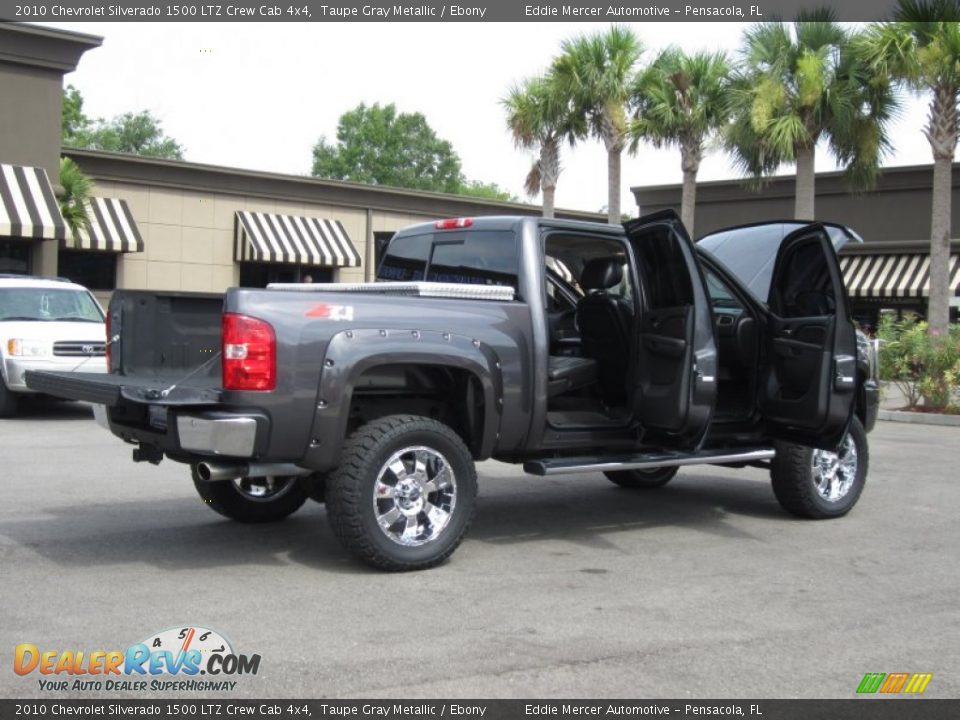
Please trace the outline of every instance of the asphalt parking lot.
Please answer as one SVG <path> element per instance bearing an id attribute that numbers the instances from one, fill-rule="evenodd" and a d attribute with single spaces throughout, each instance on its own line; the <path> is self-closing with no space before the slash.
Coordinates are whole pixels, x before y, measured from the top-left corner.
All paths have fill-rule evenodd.
<path id="1" fill-rule="evenodd" d="M 495 462 L 482 465 L 477 520 L 463 545 L 446 565 L 424 573 L 391 575 L 368 570 L 345 555 L 328 529 L 323 506 L 311 502 L 289 520 L 272 526 L 241 526 L 217 516 L 198 500 L 185 467 L 167 461 L 158 467 L 130 462 L 130 448 L 99 428 L 84 406 L 52 404 L 29 407 L 25 417 L 0 422 L 3 495 L 0 510 L 0 697 L 41 697 L 36 674 L 20 678 L 12 670 L 13 646 L 30 641 L 45 649 L 120 649 L 173 625 L 200 625 L 221 631 L 239 652 L 261 654 L 260 674 L 239 679 L 233 697 L 584 697 L 851 697 L 865 672 L 933 672 L 927 697 L 960 697 L 960 607 L 958 429 L 882 422 L 871 436 L 872 466 L 864 494 L 851 516 L 834 522 L 795 521 L 779 509 L 763 470 L 685 469 L 673 483 L 659 491 L 634 493 L 617 488 L 598 474 L 541 480 Z M 145 697 L 141 694 L 103 692 L 83 697 Z"/>

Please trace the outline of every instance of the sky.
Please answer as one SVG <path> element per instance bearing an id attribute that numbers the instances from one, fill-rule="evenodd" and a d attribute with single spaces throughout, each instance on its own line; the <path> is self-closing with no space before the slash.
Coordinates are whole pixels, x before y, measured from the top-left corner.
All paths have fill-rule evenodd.
<path id="1" fill-rule="evenodd" d="M 501 101 L 513 84 L 545 70 L 565 39 L 605 29 L 603 24 L 519 23 L 306 23 L 47 23 L 53 27 L 104 36 L 103 46 L 87 53 L 65 82 L 80 88 L 88 116 L 108 118 L 126 111 L 150 110 L 161 119 L 165 131 L 185 147 L 185 160 L 256 170 L 307 175 L 311 169 L 311 149 L 321 135 L 333 140 L 339 116 L 360 103 L 395 103 L 401 112 L 422 112 L 439 136 L 450 141 L 460 157 L 467 179 L 496 183 L 524 201 L 538 204 L 541 198 L 525 196 L 522 185 L 534 156 L 513 146 Z M 563 151 L 556 199 L 557 207 L 597 212 L 607 205 L 606 154 L 598 140 L 587 140 Z M 631 25 L 647 49 L 646 60 L 670 44 L 689 50 L 736 50 L 745 24 L 719 23 L 636 23 Z M 635 157 L 623 156 L 621 209 L 627 213 L 637 208 L 629 187 L 678 183 L 681 179 L 679 151 L 642 146 Z M 930 149 L 921 131 L 926 112 L 926 99 L 905 95 L 903 109 L 891 132 L 896 148 L 883 165 L 930 164 Z M 724 152 L 711 150 L 701 166 L 700 181 L 740 177 Z M 817 171 L 836 169 L 828 151 L 818 148 Z"/>

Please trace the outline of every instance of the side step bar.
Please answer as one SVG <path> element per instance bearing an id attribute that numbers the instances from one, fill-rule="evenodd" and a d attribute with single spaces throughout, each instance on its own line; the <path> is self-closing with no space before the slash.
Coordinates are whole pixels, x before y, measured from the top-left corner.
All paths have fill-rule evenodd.
<path id="1" fill-rule="evenodd" d="M 682 453 L 653 453 L 609 459 L 598 463 L 595 458 L 586 457 L 556 458 L 536 460 L 524 463 L 524 471 L 531 475 L 546 476 L 574 473 L 648 469 L 669 466 L 679 466 L 705 464 L 729 464 L 749 463 L 773 459 L 776 453 L 772 448 L 758 448 L 754 449 L 739 449 L 732 451 L 706 451 L 694 454 Z"/>

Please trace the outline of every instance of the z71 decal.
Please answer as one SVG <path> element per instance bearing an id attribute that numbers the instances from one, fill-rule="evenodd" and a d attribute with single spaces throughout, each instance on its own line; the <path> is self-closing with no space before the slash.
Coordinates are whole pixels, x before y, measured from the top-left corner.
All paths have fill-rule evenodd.
<path id="1" fill-rule="evenodd" d="M 344 305 L 321 303 L 314 305 L 305 313 L 306 317 L 315 318 L 325 318 L 336 321 L 351 321 L 354 317 L 354 307 L 350 305 Z"/>

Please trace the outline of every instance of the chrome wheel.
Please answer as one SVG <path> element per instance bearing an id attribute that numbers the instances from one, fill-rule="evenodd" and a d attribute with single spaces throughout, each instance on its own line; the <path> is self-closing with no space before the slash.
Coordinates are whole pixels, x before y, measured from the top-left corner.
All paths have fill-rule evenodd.
<path id="1" fill-rule="evenodd" d="M 297 483 L 297 478 L 292 476 L 265 476 L 263 477 L 242 477 L 236 478 L 231 481 L 238 493 L 250 500 L 261 502 L 267 502 L 275 500 L 288 492 Z"/>
<path id="2" fill-rule="evenodd" d="M 378 526 L 390 540 L 402 546 L 413 547 L 424 545 L 438 538 L 450 522 L 456 503 L 457 480 L 447 459 L 436 450 L 423 446 L 411 446 L 393 453 L 380 469 L 374 486 L 373 507 Z"/>
<path id="3" fill-rule="evenodd" d="M 848 432 L 837 451 L 815 450 L 812 455 L 812 469 L 815 486 L 820 497 L 829 502 L 837 502 L 843 499 L 854 485 L 857 476 L 858 466 L 858 457 L 856 444 Z"/>

